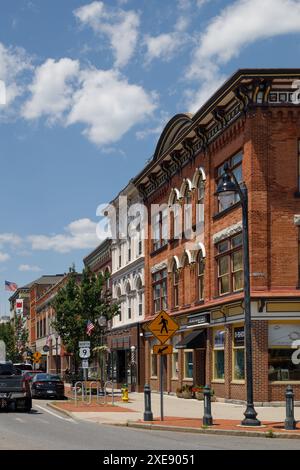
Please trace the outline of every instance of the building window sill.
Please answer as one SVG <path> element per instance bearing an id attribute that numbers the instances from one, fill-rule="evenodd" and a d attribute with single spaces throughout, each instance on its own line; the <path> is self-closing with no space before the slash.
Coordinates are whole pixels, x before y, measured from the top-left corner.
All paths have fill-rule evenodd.
<path id="1" fill-rule="evenodd" d="M 223 379 L 216 379 L 212 380 L 212 383 L 220 384 L 224 384 L 225 382 L 225 380 Z"/>
<path id="2" fill-rule="evenodd" d="M 239 385 L 244 384 L 245 384 L 245 380 L 233 380 L 229 383 L 234 384 L 241 384 Z"/>
<path id="3" fill-rule="evenodd" d="M 212 216 L 213 220 L 217 220 L 221 218 L 229 213 L 241 205 L 241 204 L 240 200 L 229 207 L 220 212 L 217 213 Z"/>
<path id="4" fill-rule="evenodd" d="M 189 382 L 193 382 L 193 378 L 188 378 L 184 377 L 183 380 L 184 381 Z"/>
<path id="5" fill-rule="evenodd" d="M 233 295 L 242 293 L 244 289 L 239 289 L 241 290 L 229 292 L 225 294 L 220 294 L 213 297 L 214 300 L 226 298 L 226 297 L 231 296 Z"/>
<path id="6" fill-rule="evenodd" d="M 168 245 L 169 244 L 165 244 L 159 248 L 155 250 L 150 253 L 150 257 L 153 257 L 165 250 L 167 249 Z"/>
<path id="7" fill-rule="evenodd" d="M 204 300 L 199 300 L 195 302 L 195 305 L 199 306 L 197 305 L 203 305 L 204 304 Z"/>

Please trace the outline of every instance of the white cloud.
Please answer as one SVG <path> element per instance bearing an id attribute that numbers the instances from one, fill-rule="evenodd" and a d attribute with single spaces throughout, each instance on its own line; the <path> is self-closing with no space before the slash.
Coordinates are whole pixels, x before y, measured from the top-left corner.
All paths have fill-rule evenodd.
<path id="1" fill-rule="evenodd" d="M 186 41 L 187 39 L 186 35 L 180 34 L 180 32 L 175 31 L 170 33 L 164 33 L 157 36 L 152 36 L 146 35 L 144 39 L 144 43 L 147 47 L 146 58 L 146 63 L 148 63 L 155 59 L 161 59 L 167 61 L 173 58 Z"/>
<path id="2" fill-rule="evenodd" d="M 147 49 L 145 59 L 147 65 L 153 60 L 158 59 L 165 61 L 168 61 L 181 51 L 183 46 L 188 43 L 191 39 L 190 35 L 184 32 L 188 29 L 190 21 L 190 16 L 189 11 L 191 7 L 191 4 L 189 0 L 178 0 L 177 6 L 179 13 L 177 20 L 174 26 L 174 30 L 168 33 L 164 32 L 156 36 L 144 35 L 143 42 Z"/>
<path id="3" fill-rule="evenodd" d="M 82 82 L 82 86 L 75 94 L 73 98 L 74 105 L 68 117 L 67 124 L 82 123 L 86 124 L 87 128 L 83 132 L 89 140 L 98 145 L 109 144 L 118 140 L 131 128 L 153 112 L 156 107 L 156 97 L 152 94 L 147 94 L 141 86 L 131 84 L 115 70 L 88 70 L 81 73 Z"/>
<path id="4" fill-rule="evenodd" d="M 194 54 L 192 64 L 189 71 L 190 77 L 195 77 L 202 76 L 203 70 L 206 66 L 206 61 L 215 61 L 220 64 L 226 63 L 234 57 L 237 57 L 243 47 L 259 40 L 285 34 L 300 32 L 300 4 L 298 0 L 238 0 L 221 11 L 221 13 L 212 20 L 205 31 L 200 37 L 199 43 Z"/>
<path id="5" fill-rule="evenodd" d="M 6 106 L 11 104 L 15 98 L 22 94 L 24 90 L 24 85 L 20 81 L 20 76 L 26 71 L 32 69 L 31 59 L 24 49 L 16 47 L 7 47 L 0 43 L 0 79 L 5 83 L 6 87 Z"/>
<path id="6" fill-rule="evenodd" d="M 9 245 L 13 247 L 15 247 L 21 245 L 22 241 L 20 237 L 17 235 L 13 233 L 0 233 L 0 247 L 2 247 L 4 245 Z"/>
<path id="7" fill-rule="evenodd" d="M 0 253 L 0 262 L 4 262 L 8 260 L 9 258 L 10 260 L 10 256 L 8 254 L 1 252 Z"/>
<path id="8" fill-rule="evenodd" d="M 40 272 L 41 270 L 42 269 L 38 266 L 25 264 L 21 264 L 18 268 L 19 271 L 24 272 Z"/>
<path id="9" fill-rule="evenodd" d="M 189 110 L 194 111 L 199 108 L 220 85 L 224 78 L 220 72 L 221 67 L 232 59 L 238 56 L 244 47 L 257 41 L 281 35 L 300 32 L 300 0 L 238 0 L 221 10 L 219 15 L 212 19 L 205 30 L 200 36 L 198 44 L 193 53 L 191 63 L 186 75 L 186 79 L 201 81 L 201 87 L 192 95 L 192 89 L 187 92 Z M 199 2 L 200 6 L 206 2 Z"/>
<path id="10" fill-rule="evenodd" d="M 27 119 L 35 119 L 44 116 L 48 116 L 50 122 L 61 119 L 65 110 L 70 106 L 74 89 L 74 80 L 78 77 L 79 71 L 79 61 L 67 58 L 63 58 L 56 62 L 54 59 L 49 59 L 36 69 L 33 81 L 29 88 L 31 95 L 30 99 L 23 105 L 22 115 Z"/>
<path id="11" fill-rule="evenodd" d="M 127 11 L 120 9 L 109 8 L 100 1 L 95 1 L 90 4 L 81 7 L 74 11 L 74 14 L 82 24 L 90 26 L 96 33 L 106 35 L 114 52 L 115 58 L 115 67 L 122 67 L 126 65 L 133 55 L 137 43 L 139 26 L 140 24 L 139 15 L 133 10 Z"/>
<path id="12" fill-rule="evenodd" d="M 42 251 L 52 250 L 61 253 L 66 253 L 73 250 L 93 248 L 96 247 L 99 242 L 96 233 L 96 223 L 87 218 L 72 221 L 65 229 L 66 233 L 47 236 L 45 235 L 32 235 L 28 237 L 28 240 L 31 244 L 33 250 L 44 250 Z"/>

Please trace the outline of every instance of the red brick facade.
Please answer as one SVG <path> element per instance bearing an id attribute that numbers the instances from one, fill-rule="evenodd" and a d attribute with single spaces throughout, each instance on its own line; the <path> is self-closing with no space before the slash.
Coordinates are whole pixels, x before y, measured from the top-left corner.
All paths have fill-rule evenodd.
<path id="1" fill-rule="evenodd" d="M 216 257 L 217 240 L 226 240 L 229 234 L 241 232 L 241 207 L 238 202 L 222 212 L 218 212 L 218 201 L 215 195 L 217 170 L 225 161 L 242 152 L 242 178 L 248 187 L 249 203 L 250 271 L 251 279 L 254 398 L 256 402 L 283 401 L 287 380 L 269 381 L 268 328 L 274 323 L 300 326 L 300 303 L 298 245 L 299 229 L 296 216 L 300 213 L 298 180 L 299 174 L 300 107 L 291 101 L 292 81 L 300 77 L 300 70 L 238 71 L 193 117 L 186 115 L 175 116 L 166 127 L 160 139 L 153 159 L 135 180 L 147 204 L 149 228 L 145 260 L 145 292 L 146 314 L 148 320 L 154 317 L 152 285 L 152 275 L 161 267 L 167 268 L 167 311 L 179 321 L 181 328 L 174 345 L 195 330 L 188 324 L 194 314 L 208 313 L 211 321 L 201 329 L 206 329 L 206 348 L 193 347 L 193 376 L 185 380 L 184 350 L 178 349 L 177 379 L 171 378 L 174 373 L 171 355 L 167 358 L 165 390 L 173 393 L 182 383 L 211 385 L 219 399 L 245 400 L 246 392 L 244 380 L 233 380 L 233 327 L 243 324 L 243 290 L 222 295 L 218 291 L 218 273 Z M 184 194 L 180 194 L 183 183 L 192 184 L 189 192 L 193 206 L 193 227 L 196 223 L 197 177 L 200 168 L 204 182 L 204 233 L 195 241 L 169 239 L 165 245 L 154 251 L 151 236 L 151 205 L 168 203 L 172 190 L 178 190 L 179 202 L 184 200 Z M 213 335 L 216 327 L 224 328 L 224 379 L 214 380 Z M 159 388 L 159 379 L 151 375 L 151 338 L 145 326 L 146 346 L 145 379 L 154 390 Z M 197 289 L 197 256 L 200 251 L 205 259 L 204 298 L 200 301 Z M 174 262 L 178 264 L 179 278 L 178 305 L 174 306 L 173 273 Z M 300 400 L 300 380 L 294 384 L 296 399 Z M 156 371 L 159 378 L 159 364 Z"/>

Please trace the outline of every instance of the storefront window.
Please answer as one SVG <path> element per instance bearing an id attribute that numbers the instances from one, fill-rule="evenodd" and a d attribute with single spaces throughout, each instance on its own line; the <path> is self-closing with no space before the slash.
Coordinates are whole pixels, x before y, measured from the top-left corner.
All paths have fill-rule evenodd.
<path id="1" fill-rule="evenodd" d="M 178 350 L 173 349 L 172 360 L 172 378 L 178 378 L 178 372 L 179 368 L 178 359 L 179 359 Z"/>
<path id="2" fill-rule="evenodd" d="M 244 338 L 244 327 L 238 327 L 234 328 L 233 347 L 233 380 L 245 380 L 245 361 Z"/>
<path id="3" fill-rule="evenodd" d="M 213 372 L 214 379 L 224 380 L 224 371 L 225 370 L 224 363 L 224 355 L 225 335 L 225 331 L 223 330 L 216 330 L 214 333 L 214 346 L 213 355 L 214 359 L 213 364 L 214 369 Z"/>
<path id="4" fill-rule="evenodd" d="M 184 374 L 185 378 L 193 378 L 193 351 L 185 351 L 184 354 Z"/>
<path id="5" fill-rule="evenodd" d="M 300 381 L 300 364 L 297 364 L 300 352 L 298 352 L 300 336 L 300 326 L 296 324 L 271 324 L 269 327 L 269 340 L 268 363 L 268 375 L 270 381 Z"/>
<path id="6" fill-rule="evenodd" d="M 157 377 L 157 355 L 154 355 L 152 352 L 151 355 L 151 376 L 153 377 Z"/>
<path id="7" fill-rule="evenodd" d="M 151 353 L 150 359 L 150 363 L 151 369 L 150 371 L 151 377 L 157 377 L 158 368 L 157 365 L 157 360 L 158 356 L 155 354 L 153 354 L 153 346 L 157 344 L 158 344 L 158 340 L 154 338 L 154 339 L 151 340 L 150 345 L 150 355 Z"/>

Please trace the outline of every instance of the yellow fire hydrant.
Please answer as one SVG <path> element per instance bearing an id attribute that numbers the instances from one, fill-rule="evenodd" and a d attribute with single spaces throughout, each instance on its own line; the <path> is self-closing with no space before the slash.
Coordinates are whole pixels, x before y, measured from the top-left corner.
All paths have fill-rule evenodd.
<path id="1" fill-rule="evenodd" d="M 122 401 L 124 402 L 128 402 L 129 398 L 128 397 L 128 387 L 126 383 L 125 386 L 124 384 L 121 390 L 122 396 Z"/>

